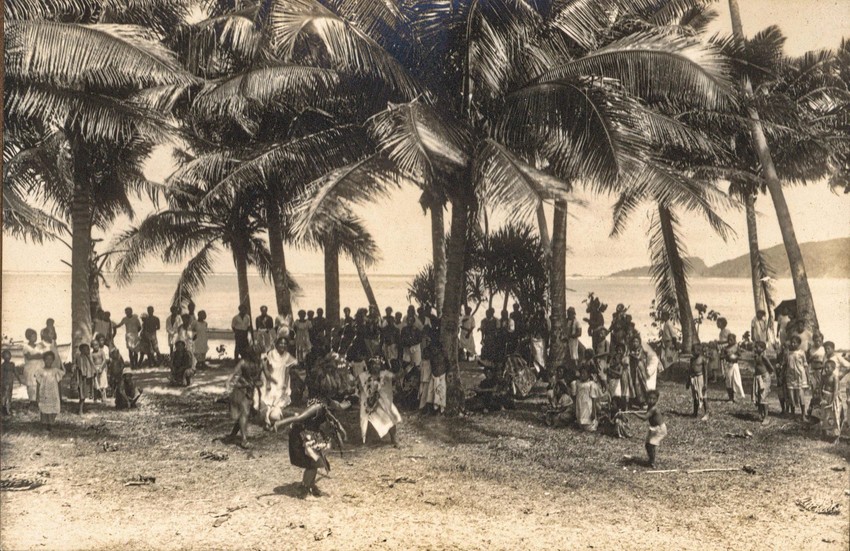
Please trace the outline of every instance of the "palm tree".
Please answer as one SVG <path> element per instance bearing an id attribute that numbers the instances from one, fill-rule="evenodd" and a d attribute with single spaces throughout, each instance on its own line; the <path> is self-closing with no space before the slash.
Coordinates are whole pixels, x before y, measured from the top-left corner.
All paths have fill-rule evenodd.
<path id="1" fill-rule="evenodd" d="M 766 185 L 771 195 L 791 270 L 791 275 L 796 295 L 798 315 L 811 326 L 817 326 L 817 318 L 812 294 L 809 286 L 803 257 L 796 237 L 790 212 L 782 190 L 782 186 L 758 111 L 753 106 L 747 108 L 752 145 L 762 169 Z M 737 0 L 729 0 L 730 13 L 734 37 L 742 43 L 745 39 Z M 745 77 L 742 81 L 742 87 L 747 97 L 752 97 L 753 89 L 750 80 Z"/>
<path id="2" fill-rule="evenodd" d="M 261 235 L 263 228 L 257 216 L 256 202 L 246 197 L 237 197 L 235 201 L 200 201 L 209 189 L 181 181 L 172 175 L 171 188 L 167 194 L 169 209 L 151 214 L 138 225 L 120 234 L 115 240 L 112 248 L 124 251 L 118 255 L 115 267 L 119 285 L 128 283 L 146 258 L 159 255 L 167 263 L 185 263 L 171 302 L 177 306 L 189 301 L 204 284 L 207 276 L 212 273 L 214 261 L 222 246 L 230 250 L 237 276 L 239 304 L 247 307 L 250 315 L 250 298 L 247 267 L 254 266 L 263 278 L 268 279 L 270 275 L 271 256 Z M 288 276 L 290 291 L 297 290 L 296 283 Z M 185 174 L 178 171 L 177 176 Z"/>
<path id="3" fill-rule="evenodd" d="M 91 6 L 73 2 L 48 3 L 14 0 L 5 4 L 5 54 L 4 119 L 11 128 L 35 128 L 44 139 L 59 133 L 66 153 L 62 161 L 68 185 L 72 242 L 72 326 L 74 342 L 91 339 L 89 299 L 91 232 L 95 220 L 94 197 L 123 184 L 122 180 L 107 180 L 109 157 L 102 155 L 111 146 L 119 151 L 131 149 L 141 143 L 157 143 L 163 139 L 167 126 L 164 118 L 166 99 L 172 100 L 196 81 L 181 69 L 174 58 L 159 42 L 161 36 L 155 29 L 163 22 L 162 13 L 173 14 L 178 20 L 185 11 L 183 3 L 142 2 L 122 16 L 111 8 L 112 2 L 93 2 Z M 127 25 L 124 16 L 144 26 Z"/>

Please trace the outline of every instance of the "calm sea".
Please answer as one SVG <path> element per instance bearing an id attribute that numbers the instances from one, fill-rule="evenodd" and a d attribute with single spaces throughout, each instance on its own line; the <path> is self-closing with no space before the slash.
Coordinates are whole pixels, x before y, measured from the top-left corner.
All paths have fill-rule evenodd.
<path id="1" fill-rule="evenodd" d="M 55 318 L 60 343 L 70 342 L 70 274 L 3 272 L 2 277 L 2 334 L 21 341 L 28 326 L 39 330 L 47 317 Z M 609 306 L 606 321 L 618 301 L 626 304 L 644 334 L 649 330 L 649 307 L 654 295 L 652 281 L 647 278 L 569 278 L 567 300 L 583 315 L 584 307 L 581 303 L 592 290 Z M 138 314 L 151 304 L 164 322 L 179 274 L 138 274 L 131 285 L 119 288 L 108 275 L 110 287 L 101 289 L 104 308 L 112 313 L 113 320 L 121 320 L 125 306 L 131 306 Z M 731 330 L 740 336 L 748 328 L 753 315 L 750 283 L 748 279 L 691 279 L 692 303 L 702 302 L 728 318 Z M 827 340 L 833 340 L 841 348 L 850 348 L 850 280 L 822 280 L 810 280 L 814 294 L 820 323 Z M 206 287 L 195 299 L 199 309 L 206 310 L 211 327 L 226 328 L 236 311 L 238 297 L 235 274 L 222 274 L 209 277 Z M 407 288 L 412 276 L 372 275 L 370 279 L 380 307 L 407 308 Z M 294 276 L 302 289 L 294 304 L 296 309 L 313 309 L 324 306 L 324 282 L 321 274 L 304 274 Z M 341 304 L 355 309 L 367 303 L 357 275 L 342 275 L 340 279 Z M 252 314 L 257 315 L 260 305 L 267 304 L 274 313 L 274 291 L 257 276 L 250 276 Z M 779 280 L 776 285 L 779 300 L 794 297 L 791 280 Z M 713 326 L 705 326 L 702 334 L 713 338 L 717 331 Z M 483 315 L 483 306 L 476 317 L 480 320 Z M 123 329 L 117 340 L 123 344 Z"/>

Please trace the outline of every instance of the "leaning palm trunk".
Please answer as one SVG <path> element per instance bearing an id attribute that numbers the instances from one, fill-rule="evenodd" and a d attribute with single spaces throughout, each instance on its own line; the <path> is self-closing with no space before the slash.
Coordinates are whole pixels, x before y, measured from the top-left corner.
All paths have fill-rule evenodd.
<path id="1" fill-rule="evenodd" d="M 566 323 L 566 257 L 567 223 L 567 202 L 562 200 L 556 200 L 553 219 L 553 234 L 551 242 L 552 253 L 551 258 L 550 284 L 551 292 L 551 325 L 549 354 L 547 362 L 551 377 L 560 366 L 565 365 L 567 360 L 567 341 L 563 333 Z"/>
<path id="2" fill-rule="evenodd" d="M 436 300 L 435 308 L 436 306 L 438 316 L 442 315 L 446 284 L 446 246 L 443 207 L 438 201 L 433 201 L 430 208 L 433 263 L 435 279 L 435 287 L 434 291 Z"/>
<path id="3" fill-rule="evenodd" d="M 365 269 L 364 263 L 359 259 L 355 259 L 354 263 L 358 273 L 359 278 L 370 307 L 374 307 L 377 311 L 378 307 L 376 298 Z"/>
<path id="4" fill-rule="evenodd" d="M 536 210 L 536 214 L 538 225 L 538 231 L 540 238 L 540 243 L 544 253 L 547 257 L 551 255 L 551 248 L 550 237 L 548 231 L 548 227 L 543 203 L 541 201 Z"/>
<path id="5" fill-rule="evenodd" d="M 339 274 L 339 250 L 338 243 L 330 237 L 324 244 L 323 250 L 324 258 L 325 298 L 325 303 L 326 317 L 332 329 L 338 328 L 340 324 L 340 297 Z"/>
<path id="6" fill-rule="evenodd" d="M 464 262 L 466 254 L 469 207 L 468 198 L 458 197 L 452 201 L 451 231 L 446 258 L 446 284 L 440 338 L 448 361 L 447 386 L 447 409 L 450 414 L 456 414 L 463 408 L 464 394 L 459 372 L 458 355 L 458 337 L 460 314 L 464 291 Z"/>
<path id="7" fill-rule="evenodd" d="M 247 245 L 236 238 L 231 246 L 234 263 L 236 269 L 239 298 L 239 305 L 247 308 L 248 315 L 250 316 L 251 312 L 248 277 L 247 272 Z"/>
<path id="8" fill-rule="evenodd" d="M 278 314 L 282 316 L 290 315 L 292 311 L 291 304 L 291 297 L 286 272 L 285 256 L 283 242 L 283 231 L 280 206 L 274 197 L 270 195 L 266 199 L 266 208 L 270 254 L 271 258 L 271 276 L 275 292 L 276 303 Z"/>
<path id="9" fill-rule="evenodd" d="M 690 351 L 693 344 L 698 339 L 694 331 L 694 321 L 689 298 L 684 261 L 681 256 L 677 244 L 670 211 L 665 207 L 659 204 L 658 208 L 660 225 L 672 277 L 674 283 L 679 319 L 682 331 L 682 349 L 686 354 Z"/>
<path id="10" fill-rule="evenodd" d="M 84 174 L 85 168 L 74 170 L 74 183 L 71 214 L 72 236 L 72 270 L 71 301 L 73 346 L 90 342 L 92 337 L 91 316 L 90 287 L 92 264 L 91 260 L 92 242 L 91 236 L 92 224 L 92 200 L 90 182 Z M 76 147 L 73 152 L 75 169 L 85 164 L 85 153 L 82 147 Z"/>
<path id="11" fill-rule="evenodd" d="M 754 107 L 748 107 L 749 125 L 754 148 L 758 157 L 774 206 L 788 259 L 797 302 L 798 315 L 811 327 L 818 325 L 813 298 L 808 282 L 804 262 L 780 180 L 777 173 L 758 113 Z M 743 42 L 744 37 L 739 8 L 737 0 L 729 0 L 730 11 L 734 37 Z M 745 76 L 743 83 L 745 94 L 750 98 L 753 94 L 752 85 Z"/>
<path id="12" fill-rule="evenodd" d="M 755 194 L 747 193 L 745 196 L 745 206 L 748 238 L 749 252 L 751 267 L 751 278 L 755 311 L 765 309 L 765 299 L 762 278 L 762 273 L 757 228 L 757 224 L 755 206 Z"/>

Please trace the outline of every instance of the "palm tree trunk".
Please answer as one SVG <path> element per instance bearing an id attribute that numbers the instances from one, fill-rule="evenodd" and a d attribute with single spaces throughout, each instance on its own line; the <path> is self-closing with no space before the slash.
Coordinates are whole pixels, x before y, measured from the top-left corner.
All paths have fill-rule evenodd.
<path id="1" fill-rule="evenodd" d="M 446 247 L 443 205 L 433 199 L 430 208 L 433 263 L 435 279 L 435 287 L 434 291 L 436 299 L 436 306 L 438 316 L 442 315 L 446 284 Z"/>
<path id="2" fill-rule="evenodd" d="M 540 243 L 545 255 L 548 256 L 551 254 L 551 244 L 546 217 L 545 214 L 544 205 L 541 201 L 536 210 L 536 214 L 538 225 L 538 231 L 540 239 Z"/>
<path id="3" fill-rule="evenodd" d="M 283 228 L 279 202 L 269 193 L 266 198 L 266 210 L 271 261 L 271 276 L 275 292 L 277 311 L 279 315 L 284 316 L 290 315 L 292 311 L 290 290 L 287 279 L 285 257 L 283 242 Z"/>
<path id="4" fill-rule="evenodd" d="M 812 293 L 809 286 L 804 262 L 780 180 L 777 173 L 757 110 L 748 106 L 749 123 L 753 144 L 763 171 L 776 213 L 790 267 L 797 303 L 798 316 L 805 321 L 810 328 L 818 325 Z M 743 42 L 744 37 L 739 8 L 737 0 L 729 0 L 730 12 L 734 36 Z M 745 94 L 749 97 L 754 93 L 749 79 L 745 78 L 743 82 Z"/>
<path id="5" fill-rule="evenodd" d="M 87 174 L 88 166 L 86 146 L 79 144 L 79 139 L 71 139 L 74 183 L 71 210 L 72 242 L 72 280 L 71 284 L 72 342 L 75 347 L 82 343 L 90 343 L 92 338 L 92 320 L 90 294 L 90 287 L 92 264 L 92 240 L 91 236 L 93 211 L 91 182 Z"/>
<path id="6" fill-rule="evenodd" d="M 452 201 L 451 230 L 447 253 L 447 270 L 445 297 L 442 314 L 440 339 L 448 361 L 447 386 L 447 409 L 450 414 L 457 414 L 462 408 L 465 397 L 459 373 L 458 356 L 458 333 L 464 285 L 464 265 L 468 235 L 469 198 L 457 197 Z M 469 173 L 471 177 L 471 165 Z"/>
<path id="7" fill-rule="evenodd" d="M 239 239 L 235 239 L 231 245 L 232 254 L 236 271 L 240 306 L 244 305 L 247 309 L 249 317 L 251 314 L 251 310 L 248 278 L 247 271 L 247 245 Z"/>
<path id="8" fill-rule="evenodd" d="M 690 351 L 694 341 L 698 339 L 694 331 L 694 323 L 685 276 L 685 266 L 677 245 L 670 211 L 659 203 L 658 207 L 660 223 L 672 275 L 674 282 L 678 311 L 682 332 L 682 349 L 686 354 Z"/>
<path id="9" fill-rule="evenodd" d="M 376 298 L 363 264 L 361 260 L 355 260 L 354 263 L 357 270 L 360 281 L 365 293 L 370 307 L 374 307 L 377 311 L 378 307 Z"/>
<path id="10" fill-rule="evenodd" d="M 547 361 L 551 377 L 555 369 L 566 364 L 567 358 L 567 342 L 563 334 L 566 324 L 566 254 L 567 232 L 567 219 L 568 205 L 566 201 L 556 199 L 553 220 L 553 234 L 551 243 L 552 253 L 550 277 L 551 299 L 551 323 L 549 355 Z"/>
<path id="11" fill-rule="evenodd" d="M 748 193 L 745 197 L 745 207 L 750 261 L 751 265 L 751 279 L 752 283 L 755 312 L 762 309 L 766 309 L 763 289 L 763 285 L 761 281 L 762 273 L 757 228 L 757 224 L 755 206 L 755 194 Z"/>
<path id="12" fill-rule="evenodd" d="M 339 261 L 339 252 L 338 244 L 330 237 L 324 244 L 323 250 L 324 258 L 325 298 L 325 303 L 326 317 L 332 329 L 337 329 L 340 325 L 341 316 L 340 309 Z"/>

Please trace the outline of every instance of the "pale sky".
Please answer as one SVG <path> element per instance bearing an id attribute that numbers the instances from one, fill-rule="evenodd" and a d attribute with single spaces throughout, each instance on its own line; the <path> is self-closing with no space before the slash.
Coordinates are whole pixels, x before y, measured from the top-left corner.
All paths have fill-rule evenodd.
<path id="1" fill-rule="evenodd" d="M 621 269 L 648 264 L 647 242 L 648 212 L 636 213 L 628 230 L 617 240 L 608 238 L 611 224 L 610 199 L 594 198 L 587 208 L 573 208 L 568 227 L 568 242 L 572 252 L 567 261 L 567 272 L 588 275 L 604 275 Z M 739 0 L 745 32 L 749 36 L 769 25 L 778 24 L 787 36 L 786 52 L 793 55 L 820 48 L 836 48 L 843 36 L 850 36 L 850 0 Z M 370 271 L 380 274 L 413 274 L 429 261 L 431 254 L 430 223 L 418 204 L 419 191 L 412 187 L 397 192 L 381 203 L 360 209 L 360 213 L 378 243 L 383 260 Z M 834 195 L 824 183 L 785 189 L 798 240 L 804 242 L 850 236 L 850 195 Z M 690 254 L 704 259 L 709 265 L 747 253 L 746 230 L 743 212 L 727 212 L 724 217 L 738 235 L 723 244 L 702 220 L 685 218 L 684 235 Z M 61 260 L 70 261 L 70 252 L 61 244 L 32 245 L 3 236 L 3 271 L 69 271 Z M 780 243 L 781 237 L 770 199 L 766 195 L 758 200 L 760 242 L 763 249 Z M 321 273 L 323 269 L 321 254 L 287 249 L 287 267 L 294 273 Z M 160 181 L 172 171 L 167 151 L 163 150 L 152 158 L 147 169 L 149 178 Z M 721 15 L 712 25 L 711 32 L 730 33 L 728 3 L 721 1 L 714 5 Z M 165 266 L 153 259 L 143 266 L 145 271 L 180 271 L 182 266 Z M 225 252 L 216 264 L 216 272 L 233 272 L 233 264 Z M 340 266 L 341 273 L 355 273 L 354 267 L 344 260 Z M 115 230 L 124 229 L 129 221 L 123 219 L 116 222 Z M 153 208 L 145 205 L 142 214 Z"/>

